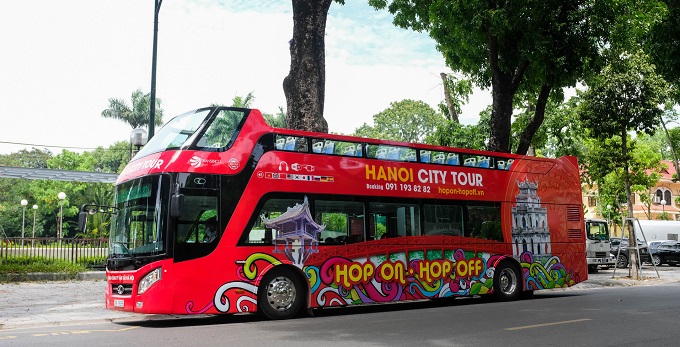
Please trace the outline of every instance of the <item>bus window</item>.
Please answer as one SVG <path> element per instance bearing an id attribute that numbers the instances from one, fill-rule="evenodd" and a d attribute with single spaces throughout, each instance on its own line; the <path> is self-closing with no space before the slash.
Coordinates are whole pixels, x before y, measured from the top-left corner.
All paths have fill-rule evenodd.
<path id="1" fill-rule="evenodd" d="M 420 161 L 423 163 L 430 163 L 431 159 L 431 154 L 432 152 L 428 150 L 420 150 Z"/>
<path id="2" fill-rule="evenodd" d="M 250 227 L 246 229 L 241 241 L 244 244 L 269 245 L 273 244 L 272 240 L 276 237 L 276 230 L 265 227 L 263 218 L 272 219 L 277 217 L 286 212 L 288 208 L 303 203 L 303 199 L 277 198 L 272 198 L 267 200 L 266 200 L 260 209 L 256 211 L 251 219 Z"/>
<path id="3" fill-rule="evenodd" d="M 367 155 L 369 158 L 384 159 L 398 161 L 403 161 L 416 162 L 416 149 L 405 147 L 394 146 L 376 145 L 367 145 Z"/>
<path id="4" fill-rule="evenodd" d="M 280 135 L 276 135 L 275 142 L 275 147 L 279 150 L 301 152 L 308 152 L 308 142 L 307 138 L 295 136 Z M 316 149 L 313 145 L 313 150 L 316 151 Z M 315 142 L 314 144 L 319 143 Z"/>
<path id="5" fill-rule="evenodd" d="M 318 238 L 320 244 L 328 244 L 326 245 L 360 242 L 365 240 L 364 215 L 364 206 L 363 202 L 331 200 L 316 200 L 314 206 L 315 222 L 326 226 Z"/>
<path id="6" fill-rule="evenodd" d="M 423 204 L 424 226 L 423 231 L 425 235 L 435 235 L 458 236 L 462 236 L 463 224 L 463 219 L 462 206 L 458 205 Z"/>
<path id="7" fill-rule="evenodd" d="M 238 133 L 236 132 L 245 114 L 241 111 L 221 109 L 218 113 L 216 117 L 209 127 L 198 141 L 197 146 L 203 150 L 210 150 L 214 151 L 228 147 L 235 139 Z"/>
<path id="8" fill-rule="evenodd" d="M 502 230 L 500 220 L 500 206 L 476 206 L 472 205 L 467 207 L 468 217 L 467 223 L 465 225 L 465 236 L 473 237 L 490 240 L 503 241 Z"/>
<path id="9" fill-rule="evenodd" d="M 405 148 L 401 150 L 405 153 L 404 154 L 403 160 L 411 162 L 415 162 L 416 160 L 416 150 L 411 148 Z"/>
<path id="10" fill-rule="evenodd" d="M 370 218 L 369 223 L 369 234 L 376 239 L 406 236 L 416 236 L 421 234 L 420 229 L 420 215 L 418 205 L 412 204 L 377 202 L 371 202 L 369 205 Z"/>
<path id="11" fill-rule="evenodd" d="M 207 255 L 215 249 L 220 238 L 223 230 L 218 222 L 212 222 L 210 220 L 218 221 L 217 214 L 218 199 L 217 193 L 207 189 L 182 189 L 184 200 L 182 214 L 176 221 L 175 252 L 175 259 L 178 261 L 188 260 Z M 214 223 L 216 233 L 212 236 L 208 234 L 207 229 L 210 223 Z"/>
<path id="12" fill-rule="evenodd" d="M 446 154 L 442 152 L 433 152 L 432 157 L 432 163 L 443 164 L 445 164 L 444 163 L 446 159 Z"/>

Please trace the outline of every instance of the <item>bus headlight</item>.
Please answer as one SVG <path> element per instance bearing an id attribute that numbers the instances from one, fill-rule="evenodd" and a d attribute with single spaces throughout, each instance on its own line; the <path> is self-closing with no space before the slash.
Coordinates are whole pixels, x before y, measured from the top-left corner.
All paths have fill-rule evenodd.
<path id="1" fill-rule="evenodd" d="M 151 287 L 154 283 L 158 282 L 162 278 L 161 273 L 161 269 L 160 267 L 153 270 L 146 275 L 140 280 L 138 290 L 138 294 L 142 294 Z"/>

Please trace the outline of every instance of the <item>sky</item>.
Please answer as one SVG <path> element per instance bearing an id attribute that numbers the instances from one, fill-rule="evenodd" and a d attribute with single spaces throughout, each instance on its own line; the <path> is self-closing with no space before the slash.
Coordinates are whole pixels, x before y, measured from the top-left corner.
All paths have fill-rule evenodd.
<path id="1" fill-rule="evenodd" d="M 138 89 L 150 93 L 152 56 L 154 0 L 42 0 L 22 1 L 3 1 L 0 8 L 0 155 L 34 147 L 58 153 L 64 148 L 79 152 L 128 140 L 132 128 L 122 121 L 102 118 L 100 112 L 108 107 L 110 98 L 124 99 L 130 106 L 132 92 Z M 292 6 L 290 0 L 165 0 L 160 8 L 158 36 L 156 96 L 163 101 L 164 122 L 184 112 L 216 103 L 230 105 L 233 98 L 253 92 L 255 99 L 251 106 L 269 114 L 287 105 L 281 83 L 291 67 L 288 43 L 292 36 Z M 435 108 L 443 99 L 443 89 L 439 74 L 451 71 L 427 34 L 395 27 L 387 10 L 377 11 L 361 0 L 331 5 L 326 28 L 326 65 L 325 116 L 331 132 L 350 134 L 363 123 L 372 124 L 372 116 L 403 99 L 422 100 Z M 477 91 L 463 110 L 461 123 L 476 124 L 479 112 L 490 103 L 489 91 Z"/>

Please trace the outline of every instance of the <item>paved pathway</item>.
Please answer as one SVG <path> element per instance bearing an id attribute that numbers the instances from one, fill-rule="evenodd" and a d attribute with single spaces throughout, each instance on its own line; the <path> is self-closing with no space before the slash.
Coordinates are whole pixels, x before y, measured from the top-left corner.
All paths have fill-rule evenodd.
<path id="1" fill-rule="evenodd" d="M 90 274 L 82 280 L 64 281 L 43 281 L 0 284 L 0 330 L 46 325 L 70 325 L 87 322 L 122 321 L 152 319 L 159 316 L 153 316 L 106 310 L 104 306 L 104 293 L 106 286 L 103 272 Z M 661 278 L 657 278 L 653 267 L 644 267 L 642 273 L 644 279 L 640 281 L 635 281 L 628 278 L 628 269 L 617 269 L 616 278 L 612 278 L 613 270 L 602 270 L 596 274 L 591 274 L 589 280 L 574 287 L 560 290 L 580 290 L 591 288 L 614 286 L 650 285 L 676 282 L 680 282 L 680 267 L 663 266 L 658 268 Z"/>

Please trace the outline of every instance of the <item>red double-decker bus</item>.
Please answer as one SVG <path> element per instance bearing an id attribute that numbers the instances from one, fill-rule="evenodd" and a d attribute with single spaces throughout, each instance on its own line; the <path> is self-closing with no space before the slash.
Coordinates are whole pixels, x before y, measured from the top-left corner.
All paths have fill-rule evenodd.
<path id="1" fill-rule="evenodd" d="M 108 309 L 157 314 L 209 314 L 259 312 L 273 319 L 290 318 L 301 310 L 358 304 L 494 294 L 499 300 L 511 300 L 541 289 L 571 286 L 587 279 L 583 215 L 577 159 L 570 157 L 553 159 L 273 128 L 267 125 L 258 110 L 210 106 L 180 115 L 164 126 L 124 169 L 116 184 L 107 263 L 106 305 Z"/>

